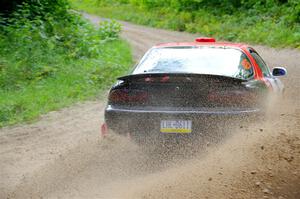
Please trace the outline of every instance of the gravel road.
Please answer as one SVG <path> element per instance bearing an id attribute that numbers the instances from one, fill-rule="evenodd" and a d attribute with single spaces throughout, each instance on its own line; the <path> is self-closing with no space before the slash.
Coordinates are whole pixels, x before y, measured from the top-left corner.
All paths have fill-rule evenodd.
<path id="1" fill-rule="evenodd" d="M 124 138 L 113 135 L 104 140 L 100 139 L 100 125 L 103 120 L 103 111 L 105 104 L 105 100 L 92 101 L 80 104 L 44 115 L 36 122 L 32 124 L 24 124 L 0 129 L 0 198 L 152 198 L 290 198 L 300 198 L 300 67 L 300 51 L 292 49 L 274 49 L 262 46 L 254 46 L 265 59 L 270 66 L 285 66 L 288 70 L 288 77 L 283 78 L 286 88 L 285 98 L 272 107 L 271 105 L 267 120 L 249 124 L 234 131 L 230 137 L 217 146 L 208 146 L 205 153 L 200 154 L 191 160 L 175 160 L 165 164 L 159 159 L 148 157 L 141 152 L 138 147 Z M 157 29 L 122 22 L 123 26 L 122 36 L 132 45 L 134 57 L 137 61 L 148 48 L 157 43 L 179 41 L 193 41 L 196 35 Z M 83 14 L 94 23 L 98 23 L 101 19 L 91 15 Z"/>

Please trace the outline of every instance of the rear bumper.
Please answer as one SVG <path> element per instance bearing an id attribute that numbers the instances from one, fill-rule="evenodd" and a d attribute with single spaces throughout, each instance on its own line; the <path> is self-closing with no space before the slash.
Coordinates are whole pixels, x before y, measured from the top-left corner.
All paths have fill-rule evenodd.
<path id="1" fill-rule="evenodd" d="M 243 122 L 255 119 L 262 112 L 258 109 L 218 109 L 212 108 L 192 109 L 176 109 L 166 108 L 158 110 L 154 108 L 149 107 L 145 110 L 140 109 L 126 108 L 115 107 L 108 105 L 105 111 L 105 120 L 109 128 L 119 134 L 125 134 L 130 133 L 134 135 L 149 136 L 161 136 L 160 129 L 160 124 L 161 120 L 192 120 L 192 133 L 185 135 L 175 135 L 178 136 L 197 136 L 198 134 L 202 134 L 208 131 L 210 132 L 215 129 L 221 129 L 230 126 L 232 127 L 237 124 L 239 125 Z M 170 135 L 163 135 L 164 137 Z"/>

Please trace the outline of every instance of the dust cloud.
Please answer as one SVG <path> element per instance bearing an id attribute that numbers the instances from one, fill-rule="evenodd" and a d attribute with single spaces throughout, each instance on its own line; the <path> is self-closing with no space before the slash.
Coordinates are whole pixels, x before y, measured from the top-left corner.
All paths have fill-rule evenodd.
<path id="1" fill-rule="evenodd" d="M 283 101 L 285 110 L 279 110 L 271 106 L 266 120 L 253 123 L 235 130 L 232 135 L 219 144 L 208 147 L 207 155 L 202 153 L 190 160 L 186 160 L 184 164 L 174 165 L 166 170 L 129 181 L 125 189 L 118 185 L 117 195 L 113 195 L 113 198 L 283 198 L 299 198 L 300 194 L 300 163 L 299 156 L 300 150 L 299 127 L 299 111 L 289 109 L 285 101 Z"/>
<path id="2" fill-rule="evenodd" d="M 202 144 L 198 151 L 191 155 L 181 145 L 174 153 L 162 154 L 165 152 L 155 154 L 145 153 L 143 147 L 138 146 L 126 138 L 117 136 L 113 134 L 97 143 L 91 151 L 92 155 L 82 169 L 75 172 L 72 178 L 62 180 L 62 187 L 55 187 L 55 192 L 50 193 L 48 198 L 114 198 L 127 199 L 142 198 L 146 199 L 157 198 L 263 198 L 297 199 L 300 195 L 300 168 L 299 109 L 295 105 L 294 100 L 271 97 L 268 101 L 267 113 L 263 120 L 245 122 L 243 117 L 240 125 L 215 142 L 208 144 Z M 78 164 L 73 164 L 74 168 L 78 168 Z M 80 157 L 74 158 L 77 162 Z"/>

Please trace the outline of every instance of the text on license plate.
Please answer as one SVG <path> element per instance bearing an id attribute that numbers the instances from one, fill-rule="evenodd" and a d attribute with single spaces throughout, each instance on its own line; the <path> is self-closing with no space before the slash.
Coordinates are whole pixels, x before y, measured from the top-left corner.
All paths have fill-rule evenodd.
<path id="1" fill-rule="evenodd" d="M 163 133 L 191 133 L 192 131 L 192 121 L 190 120 L 161 120 L 160 132 Z"/>

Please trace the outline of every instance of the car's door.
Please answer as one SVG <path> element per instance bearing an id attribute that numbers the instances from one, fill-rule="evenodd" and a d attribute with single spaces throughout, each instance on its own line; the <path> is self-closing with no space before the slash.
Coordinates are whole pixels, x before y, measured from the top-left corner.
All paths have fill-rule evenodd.
<path id="1" fill-rule="evenodd" d="M 265 62 L 261 57 L 253 48 L 250 48 L 248 49 L 250 53 L 255 60 L 262 72 L 264 79 L 266 79 L 266 81 L 270 83 L 272 88 L 274 92 L 277 92 L 282 93 L 284 89 L 284 86 L 280 79 L 272 75 L 269 68 Z"/>

